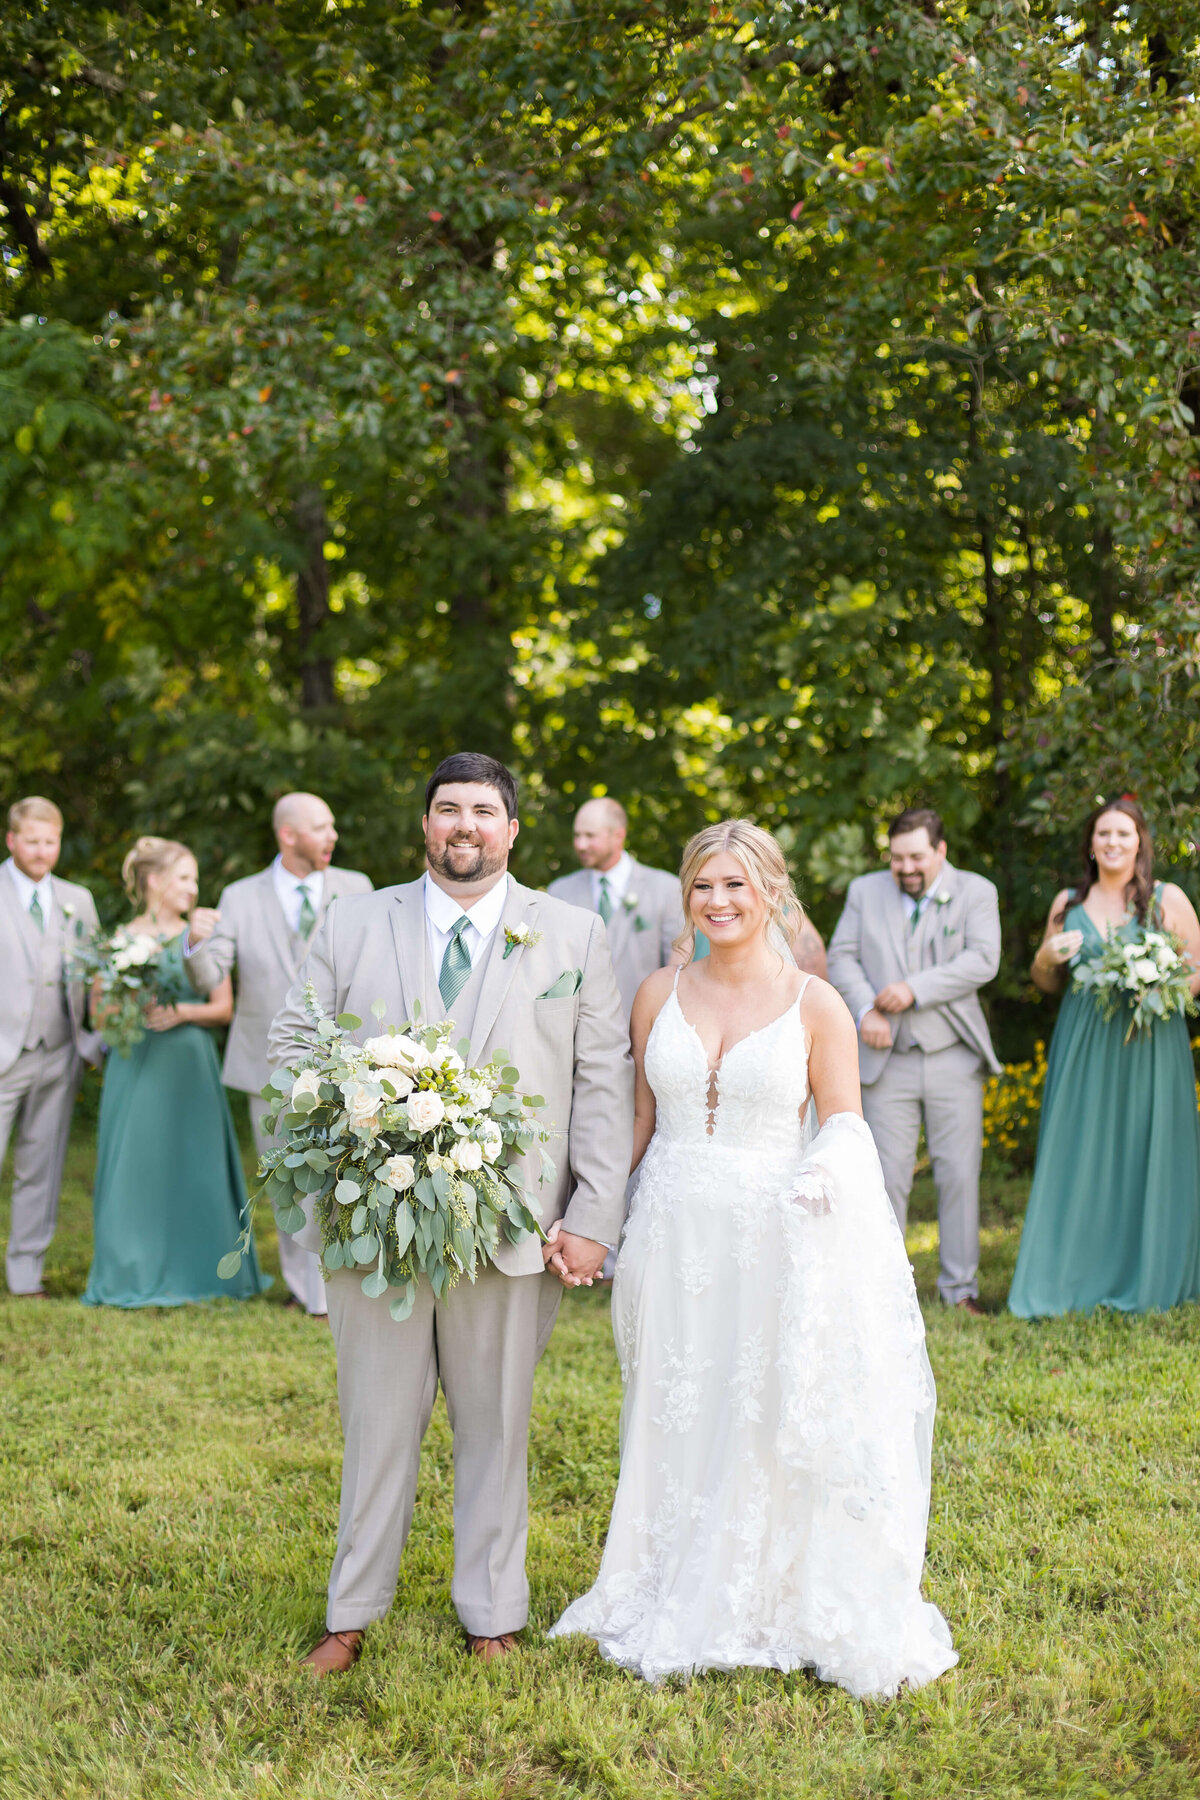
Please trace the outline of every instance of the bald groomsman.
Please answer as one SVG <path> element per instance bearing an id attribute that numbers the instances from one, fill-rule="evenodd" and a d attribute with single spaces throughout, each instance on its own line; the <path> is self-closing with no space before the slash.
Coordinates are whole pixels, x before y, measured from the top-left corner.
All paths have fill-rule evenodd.
<path id="1" fill-rule="evenodd" d="M 334 898 L 370 892 L 373 885 L 365 874 L 330 866 L 338 835 L 331 809 L 316 795 L 301 792 L 284 795 L 275 805 L 272 823 L 280 853 L 266 870 L 233 883 L 222 892 L 217 910 L 197 909 L 191 917 L 186 965 L 197 990 L 204 995 L 236 969 L 237 999 L 227 1044 L 223 1073 L 224 1084 L 248 1093 L 255 1146 L 260 1158 L 271 1142 L 261 1123 L 268 1104 L 260 1096 L 270 1074 L 267 1050 L 268 1031 L 306 957 L 311 940 Z M 292 1234 L 279 1233 L 280 1265 L 293 1304 L 318 1317 L 328 1312 L 319 1256 L 299 1248 Z"/>
<path id="2" fill-rule="evenodd" d="M 625 848 L 628 818 L 621 804 L 608 796 L 587 801 L 578 811 L 574 825 L 574 849 L 581 866 L 577 872 L 554 880 L 547 889 L 552 896 L 599 914 L 606 925 L 613 964 L 627 1021 L 639 986 L 648 975 L 671 962 L 674 942 L 684 927 L 679 876 L 637 863 Z"/>
<path id="3" fill-rule="evenodd" d="M 17 801 L 9 810 L 6 842 L 9 855 L 0 872 L 0 1168 L 14 1127 L 16 1131 L 10 1229 L 6 1260 L 7 1286 L 15 1296 L 41 1297 L 44 1258 L 54 1232 L 71 1114 L 83 1059 L 99 1065 L 104 1051 L 98 1036 L 85 1028 L 87 998 L 82 980 L 72 978 L 71 954 L 98 930 L 96 907 L 89 891 L 52 875 L 60 853 L 63 817 L 54 803 L 36 796 Z"/>

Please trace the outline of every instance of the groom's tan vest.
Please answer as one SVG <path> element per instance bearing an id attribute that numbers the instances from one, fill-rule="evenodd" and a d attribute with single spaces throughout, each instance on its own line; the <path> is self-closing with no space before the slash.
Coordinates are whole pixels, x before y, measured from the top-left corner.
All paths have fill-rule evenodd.
<path id="1" fill-rule="evenodd" d="M 903 1054 L 915 1048 L 928 1054 L 948 1048 L 962 1040 L 950 1016 L 940 1007 L 911 1008 L 900 1015 L 894 1038 L 894 1050 Z M 937 934 L 942 909 L 931 901 L 926 903 L 915 928 L 910 928 L 907 949 L 907 968 L 910 976 L 918 973 L 924 966 L 928 939 Z"/>
<path id="2" fill-rule="evenodd" d="M 63 921 L 60 908 L 55 906 L 44 930 L 40 930 L 28 912 L 23 911 L 23 934 L 34 965 L 34 987 L 33 1002 L 23 1044 L 23 1049 L 34 1049 L 40 1044 L 49 1049 L 57 1049 L 67 1042 L 73 1033 L 67 1002 L 64 969 Z"/>

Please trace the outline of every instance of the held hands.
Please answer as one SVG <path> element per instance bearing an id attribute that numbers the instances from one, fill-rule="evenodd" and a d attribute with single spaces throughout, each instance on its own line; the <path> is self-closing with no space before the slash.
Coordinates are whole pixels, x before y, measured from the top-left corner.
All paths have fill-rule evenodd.
<path id="1" fill-rule="evenodd" d="M 553 1271 L 565 1287 L 590 1286 L 602 1269 L 606 1253 L 605 1246 L 591 1239 L 562 1230 L 561 1221 L 556 1220 L 550 1228 L 546 1242 L 542 1246 L 544 1265 Z"/>
<path id="2" fill-rule="evenodd" d="M 210 938 L 221 918 L 219 909 L 198 907 L 193 910 L 188 920 L 188 947 L 192 948 Z"/>

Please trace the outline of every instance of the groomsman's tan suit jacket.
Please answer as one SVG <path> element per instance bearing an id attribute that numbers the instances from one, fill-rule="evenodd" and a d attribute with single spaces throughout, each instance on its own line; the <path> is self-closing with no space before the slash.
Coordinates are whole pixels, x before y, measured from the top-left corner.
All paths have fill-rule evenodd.
<path id="1" fill-rule="evenodd" d="M 472 1064 L 486 1063 L 498 1046 L 508 1051 L 520 1072 L 522 1089 L 547 1100 L 540 1117 L 553 1133 L 547 1149 L 556 1166 L 554 1177 L 539 1185 L 540 1159 L 536 1151 L 526 1160 L 526 1183 L 544 1229 L 560 1217 L 569 1231 L 602 1242 L 615 1242 L 621 1228 L 632 1143 L 633 1066 L 604 926 L 598 917 L 522 886 L 511 878 L 502 920 L 452 1012 L 459 1034 L 470 1038 Z M 313 1035 L 304 1003 L 304 984 L 310 980 L 327 1014 L 353 1013 L 363 1020 L 360 1039 L 411 1018 L 417 1002 L 427 1022 L 446 1017 L 428 947 L 423 880 L 339 900 L 314 939 L 311 952 L 270 1032 L 271 1067 L 294 1064 Z M 507 1276 L 539 1273 L 543 1267 L 540 1245 L 532 1237 L 519 1244 L 502 1243 L 494 1261 Z M 507 949 L 506 931 L 526 927 L 539 941 Z M 549 998 L 548 990 L 578 972 L 578 991 Z M 311 1225 L 297 1240 L 306 1248 L 319 1249 L 319 1237 Z M 385 1004 L 384 1025 L 377 1023 L 370 1010 L 376 999 Z"/>
<path id="2" fill-rule="evenodd" d="M 211 936 L 184 960 L 196 991 L 206 995 L 236 967 L 237 1002 L 228 1037 L 223 1070 L 225 1085 L 256 1095 L 267 1083 L 272 1065 L 268 1060 L 267 1039 L 273 1017 L 280 1010 L 307 952 L 307 942 L 291 930 L 280 903 L 271 867 L 233 883 L 222 892 L 219 902 L 220 922 Z M 324 871 L 317 930 L 337 896 L 371 893 L 373 884 L 362 872 L 330 867 Z"/>
<path id="3" fill-rule="evenodd" d="M 94 898 L 86 888 L 51 876 L 55 904 L 44 934 L 22 906 L 15 882 L 5 873 L 0 876 L 0 966 L 4 978 L 0 985 L 0 1076 L 6 1074 L 19 1059 L 33 1020 L 35 1005 L 42 1000 L 47 971 L 51 971 L 55 987 L 65 995 L 70 1035 L 80 1058 L 98 1065 L 104 1053 L 98 1035 L 86 1028 L 87 996 L 83 980 L 69 978 L 66 959 L 99 929 Z"/>
<path id="4" fill-rule="evenodd" d="M 845 907 L 828 948 L 828 975 L 857 1022 L 881 989 L 892 982 L 907 982 L 916 1000 L 916 1008 L 890 1017 L 894 1045 L 908 1033 L 923 1049 L 936 1051 L 960 1040 L 973 1050 L 993 1073 L 1000 1071 L 977 991 L 996 976 L 1001 956 L 1001 933 L 996 886 L 984 877 L 956 869 L 945 862 L 937 892 L 926 905 L 914 932 L 899 886 L 888 869 L 859 877 L 850 884 Z M 864 1087 L 878 1082 L 893 1049 L 874 1049 L 859 1038 L 860 1076 Z"/>
<path id="5" fill-rule="evenodd" d="M 675 941 L 684 925 L 681 889 L 678 876 L 643 865 L 633 860 L 633 868 L 625 894 L 616 903 L 607 928 L 613 966 L 627 1020 L 640 984 L 651 974 L 669 963 Z M 596 909 L 593 871 L 585 868 L 551 882 L 547 892 L 556 898 L 594 913 Z"/>

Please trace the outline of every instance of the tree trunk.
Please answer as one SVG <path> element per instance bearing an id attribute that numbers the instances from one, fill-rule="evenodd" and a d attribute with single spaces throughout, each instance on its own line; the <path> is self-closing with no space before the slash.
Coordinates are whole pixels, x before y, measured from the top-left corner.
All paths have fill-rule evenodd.
<path id="1" fill-rule="evenodd" d="M 303 488 L 295 501 L 293 519 L 305 553 L 305 560 L 296 578 L 301 704 L 306 711 L 327 708 L 334 704 L 335 694 L 332 658 L 322 653 L 320 633 L 330 614 L 328 569 L 324 554 L 324 545 L 328 537 L 328 523 L 323 495 L 317 487 Z"/>

